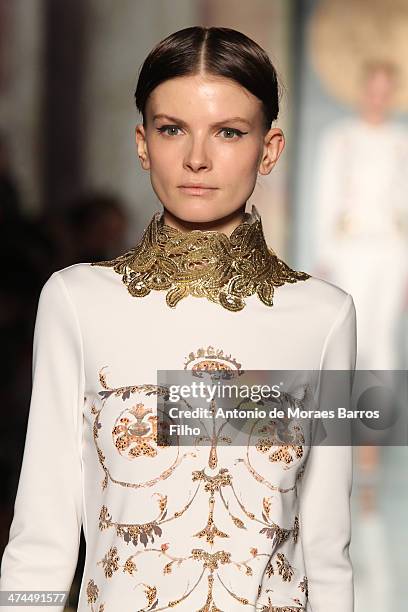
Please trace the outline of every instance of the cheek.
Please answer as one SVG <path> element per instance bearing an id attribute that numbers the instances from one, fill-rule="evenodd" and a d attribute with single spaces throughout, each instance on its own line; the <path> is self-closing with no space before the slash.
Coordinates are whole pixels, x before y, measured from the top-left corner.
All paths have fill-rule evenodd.
<path id="1" fill-rule="evenodd" d="M 233 147 L 228 151 L 222 153 L 219 160 L 224 172 L 231 178 L 240 179 L 235 181 L 237 188 L 243 181 L 252 179 L 254 174 L 257 172 L 260 153 L 259 147 L 251 144 L 251 145 Z"/>
<path id="2" fill-rule="evenodd" d="M 149 155 L 151 162 L 158 166 L 159 165 L 163 165 L 166 160 L 170 159 L 172 154 L 174 155 L 173 147 L 166 146 L 166 143 L 162 144 L 160 141 L 155 139 L 149 146 L 148 151 L 149 149 Z"/>
<path id="3" fill-rule="evenodd" d="M 161 147 L 159 143 L 156 143 L 149 148 L 150 170 L 152 179 L 161 182 L 168 181 L 174 173 L 174 164 L 176 157 L 175 152 L 169 147 L 163 146 Z"/>

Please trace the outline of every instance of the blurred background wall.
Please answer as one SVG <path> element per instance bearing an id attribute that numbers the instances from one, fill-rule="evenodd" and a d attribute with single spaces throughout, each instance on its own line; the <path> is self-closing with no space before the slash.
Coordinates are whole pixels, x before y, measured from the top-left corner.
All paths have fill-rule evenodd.
<path id="1" fill-rule="evenodd" d="M 152 190 L 148 173 L 140 169 L 134 143 L 134 128 L 139 118 L 132 98 L 141 64 L 152 46 L 171 32 L 192 25 L 228 26 L 243 31 L 267 50 L 278 71 L 283 90 L 278 124 L 286 135 L 286 148 L 275 170 L 267 177 L 260 177 L 250 201 L 258 206 L 269 243 L 290 265 L 323 276 L 317 262 L 317 187 L 320 175 L 318 151 L 326 128 L 345 118 L 355 117 L 356 109 L 337 87 L 330 87 L 324 67 L 339 61 L 338 76 L 351 78 L 361 50 L 355 41 L 381 40 L 382 46 L 390 49 L 397 23 L 403 36 L 408 20 L 402 6 L 382 30 L 384 19 L 371 20 L 380 3 L 375 0 L 339 2 L 332 0 L 174 0 L 0 0 L 0 248 L 3 271 L 0 314 L 2 337 L 1 399 L 5 416 L 0 425 L 1 512 L 0 517 L 0 547 L 6 544 L 22 455 L 30 393 L 32 335 L 38 296 L 42 285 L 53 271 L 76 262 L 114 257 L 136 243 L 152 215 L 161 206 Z M 355 454 L 356 474 L 353 495 L 353 560 L 356 570 L 357 612 L 403 612 L 408 604 L 406 548 L 408 533 L 404 520 L 408 509 L 407 448 L 393 447 Z M 310 34 L 310 25 L 320 6 L 341 5 L 349 13 L 352 31 L 337 28 L 335 19 L 331 47 Z M 403 358 L 407 341 L 405 314 L 398 319 L 400 368 L 407 368 Z M 82 542 L 78 568 L 70 599 L 73 610 L 79 588 L 84 551 Z M 408 123 L 407 108 L 392 109 L 392 120 L 405 129 Z M 389 272 L 377 280 L 376 305 L 386 291 L 391 277 Z M 340 62 L 344 47 L 352 50 L 348 73 Z M 402 202 L 408 203 L 408 190 L 398 187 Z M 393 257 L 393 268 L 402 268 L 402 260 Z M 398 65 L 405 65 L 408 55 L 399 54 Z M 323 67 L 316 60 L 316 53 L 327 59 Z M 387 6 L 401 7 L 401 0 L 393 0 Z M 358 4 L 357 16 L 351 11 Z M 402 131 L 401 142 L 408 139 Z"/>

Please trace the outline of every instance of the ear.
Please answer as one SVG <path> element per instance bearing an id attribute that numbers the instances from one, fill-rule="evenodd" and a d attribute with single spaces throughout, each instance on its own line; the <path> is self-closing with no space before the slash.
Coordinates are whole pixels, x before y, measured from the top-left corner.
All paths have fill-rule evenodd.
<path id="1" fill-rule="evenodd" d="M 259 165 L 259 174 L 266 175 L 270 173 L 280 156 L 285 146 L 285 140 L 283 132 L 280 128 L 271 128 L 267 133 L 264 140 L 262 156 Z"/>
<path id="2" fill-rule="evenodd" d="M 137 148 L 137 152 L 140 160 L 141 165 L 144 170 L 148 170 L 150 167 L 150 163 L 147 146 L 145 130 L 143 124 L 137 124 L 135 130 L 135 136 Z"/>

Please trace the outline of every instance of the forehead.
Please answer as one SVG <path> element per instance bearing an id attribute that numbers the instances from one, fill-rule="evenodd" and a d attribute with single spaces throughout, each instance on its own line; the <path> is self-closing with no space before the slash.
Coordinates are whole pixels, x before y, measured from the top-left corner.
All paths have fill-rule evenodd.
<path id="1" fill-rule="evenodd" d="M 237 115 L 244 116 L 249 120 L 254 119 L 261 110 L 261 101 L 245 88 L 232 79 L 212 76 L 196 75 L 192 76 L 186 76 L 169 79 L 159 85 L 154 89 L 149 97 L 146 110 L 151 116 L 161 113 L 166 113 L 170 115 L 183 116 L 184 120 L 206 117 L 212 120 L 220 114 L 227 117 Z"/>
<path id="2" fill-rule="evenodd" d="M 381 81 L 389 81 L 391 82 L 395 80 L 396 75 L 393 69 L 381 66 L 377 66 L 370 69 L 366 71 L 365 78 L 366 82 Z"/>

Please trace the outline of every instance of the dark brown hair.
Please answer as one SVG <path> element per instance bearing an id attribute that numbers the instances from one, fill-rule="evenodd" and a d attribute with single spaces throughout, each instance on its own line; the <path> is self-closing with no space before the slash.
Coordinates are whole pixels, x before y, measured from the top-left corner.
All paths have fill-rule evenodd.
<path id="1" fill-rule="evenodd" d="M 211 75 L 232 79 L 248 90 L 262 102 L 266 131 L 270 128 L 271 124 L 278 116 L 281 91 L 276 71 L 268 55 L 256 42 L 237 30 L 221 27 L 207 27 L 193 26 L 178 31 L 169 35 L 155 46 L 148 55 L 141 67 L 135 93 L 136 106 L 143 118 L 143 124 L 146 125 L 146 104 L 149 96 L 156 86 L 169 79 L 182 76 L 192 76 L 201 72 Z"/>
<path id="2" fill-rule="evenodd" d="M 383 59 L 373 59 L 365 61 L 362 65 L 361 74 L 363 80 L 366 80 L 378 71 L 384 72 L 390 77 L 394 79 L 398 78 L 398 68 L 395 62 L 390 61 Z"/>

